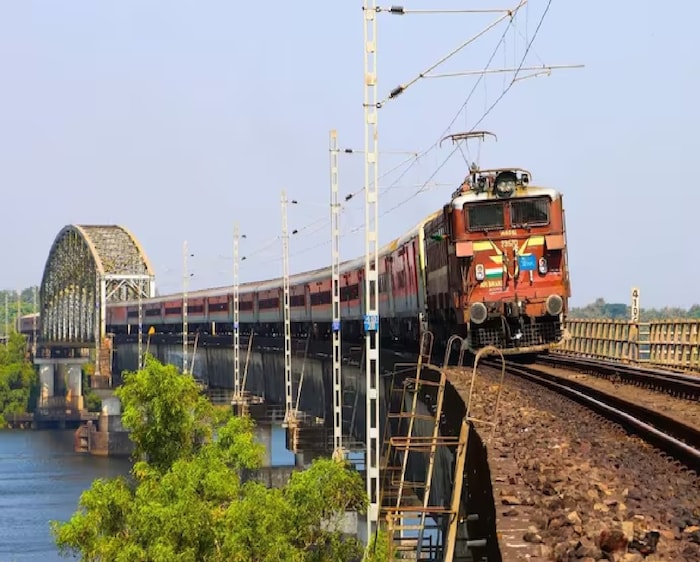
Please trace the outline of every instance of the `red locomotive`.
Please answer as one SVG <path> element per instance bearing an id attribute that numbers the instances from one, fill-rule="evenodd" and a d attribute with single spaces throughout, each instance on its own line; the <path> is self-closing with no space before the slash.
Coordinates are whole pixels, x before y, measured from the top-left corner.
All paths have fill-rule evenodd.
<path id="1" fill-rule="evenodd" d="M 425 224 L 428 325 L 438 340 L 445 342 L 451 334 L 466 336 L 469 350 L 474 351 L 491 344 L 509 354 L 527 354 L 545 351 L 563 338 L 563 323 L 570 294 L 564 212 L 561 192 L 531 185 L 531 173 L 517 168 L 481 170 L 472 165 L 471 172 L 441 213 Z"/>

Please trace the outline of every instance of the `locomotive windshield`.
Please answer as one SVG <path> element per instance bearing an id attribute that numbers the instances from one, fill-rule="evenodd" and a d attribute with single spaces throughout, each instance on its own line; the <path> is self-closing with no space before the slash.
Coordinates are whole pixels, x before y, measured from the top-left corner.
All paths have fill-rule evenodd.
<path id="1" fill-rule="evenodd" d="M 519 199 L 507 202 L 487 203 L 479 203 L 467 206 L 465 212 L 467 216 L 468 230 L 474 232 L 490 230 L 502 230 L 508 228 L 526 228 L 536 226 L 544 226 L 548 224 L 550 219 L 549 215 L 550 201 L 546 196 L 537 198 Z M 508 213 L 505 212 L 508 207 Z"/>
<path id="2" fill-rule="evenodd" d="M 504 206 L 502 202 L 498 203 L 477 204 L 467 207 L 469 231 L 474 231 L 500 229 L 504 229 L 505 221 Z"/>
<path id="3" fill-rule="evenodd" d="M 511 201 L 511 223 L 512 227 L 543 226 L 549 224 L 549 199 L 545 197 L 533 199 L 527 199 Z"/>

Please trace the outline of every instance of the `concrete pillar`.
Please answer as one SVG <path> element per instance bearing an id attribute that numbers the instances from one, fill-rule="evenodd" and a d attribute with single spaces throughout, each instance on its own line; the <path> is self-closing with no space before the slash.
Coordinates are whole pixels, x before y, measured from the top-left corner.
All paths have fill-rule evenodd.
<path id="1" fill-rule="evenodd" d="M 300 453 L 295 453 L 294 458 L 295 456 L 295 466 L 303 469 L 307 468 L 307 464 L 305 462 L 305 456 L 303 452 L 298 452 Z"/>
<path id="2" fill-rule="evenodd" d="M 272 450 L 273 446 L 272 437 L 272 426 L 268 424 L 263 424 L 255 426 L 255 437 L 257 442 L 264 445 L 265 449 L 262 467 L 268 467 L 272 466 Z"/>
<path id="3" fill-rule="evenodd" d="M 123 431 L 123 428 L 121 424 L 121 404 L 119 399 L 115 396 L 103 398 L 101 411 L 98 422 L 98 430 L 101 432 L 112 432 Z"/>
<path id="4" fill-rule="evenodd" d="M 40 386 L 40 406 L 46 406 L 49 398 L 54 397 L 54 366 L 51 362 L 46 364 L 40 364 L 39 368 Z"/>
<path id="5" fill-rule="evenodd" d="M 81 364 L 69 364 L 67 370 L 67 401 L 75 405 L 77 409 L 82 410 L 84 407 L 82 391 L 82 369 Z"/>
<path id="6" fill-rule="evenodd" d="M 312 451 L 306 450 L 308 451 L 301 451 L 295 454 L 295 466 L 302 468 L 307 468 L 311 465 L 313 460 L 322 455 L 318 452 Z"/>

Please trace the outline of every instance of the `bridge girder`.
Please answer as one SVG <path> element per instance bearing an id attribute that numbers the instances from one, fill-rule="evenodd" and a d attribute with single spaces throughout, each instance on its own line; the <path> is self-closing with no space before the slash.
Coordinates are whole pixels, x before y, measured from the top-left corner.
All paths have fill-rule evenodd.
<path id="1" fill-rule="evenodd" d="M 124 227 L 116 225 L 68 225 L 61 230 L 54 241 L 45 265 L 40 291 L 41 315 L 41 340 L 45 343 L 94 343 L 99 348 L 106 335 L 106 303 L 155 297 L 155 278 L 153 269 L 142 247 L 135 237 Z"/>

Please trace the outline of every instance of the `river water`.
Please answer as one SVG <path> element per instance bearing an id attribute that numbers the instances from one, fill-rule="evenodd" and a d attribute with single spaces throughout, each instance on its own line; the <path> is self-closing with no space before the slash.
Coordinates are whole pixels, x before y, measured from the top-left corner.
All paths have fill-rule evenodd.
<path id="1" fill-rule="evenodd" d="M 68 520 L 76 510 L 81 493 L 91 486 L 92 481 L 97 478 L 106 478 L 127 474 L 131 466 L 129 460 L 79 455 L 73 452 L 73 431 L 0 431 L 0 562 L 57 562 L 68 559 L 60 557 L 49 529 L 49 520 Z M 272 439 L 271 464 L 276 465 L 294 464 L 294 455 L 285 449 L 285 432 L 280 428 L 273 428 Z"/>

